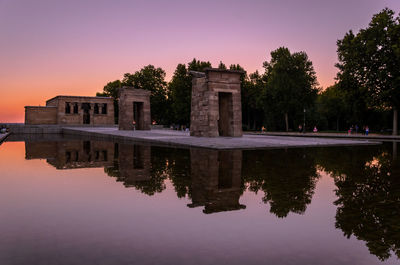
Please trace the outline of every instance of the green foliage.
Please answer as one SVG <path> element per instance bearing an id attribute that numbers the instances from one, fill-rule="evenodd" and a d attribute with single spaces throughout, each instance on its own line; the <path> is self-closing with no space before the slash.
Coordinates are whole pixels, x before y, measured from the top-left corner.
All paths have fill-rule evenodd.
<path id="1" fill-rule="evenodd" d="M 205 68 L 210 68 L 212 67 L 210 62 L 208 60 L 207 62 L 203 61 L 197 60 L 195 58 L 190 62 L 188 64 L 188 71 L 194 71 L 203 72 Z"/>
<path id="2" fill-rule="evenodd" d="M 118 93 L 119 89 L 122 85 L 121 81 L 120 80 L 116 80 L 106 84 L 103 88 L 103 92 L 99 93 L 101 92 L 96 93 L 96 96 L 101 97 L 111 97 L 115 100 L 113 102 L 114 104 L 114 118 L 115 124 L 118 124 L 118 115 L 119 111 L 118 100 Z"/>
<path id="3" fill-rule="evenodd" d="M 168 97 L 169 92 L 165 78 L 165 71 L 161 68 L 156 68 L 152 65 L 148 65 L 133 74 L 129 73 L 124 74 L 122 81 L 118 80 L 109 83 L 103 88 L 103 92 L 95 94 L 98 96 L 109 96 L 114 98 L 115 113 L 116 117 L 116 123 L 118 120 L 118 89 L 124 86 L 133 87 L 137 89 L 143 89 L 151 91 L 150 101 L 151 105 L 151 112 L 152 120 L 154 120 L 158 123 L 169 123 L 169 111 L 170 109 Z"/>
<path id="4" fill-rule="evenodd" d="M 168 85 L 171 96 L 171 105 L 173 118 L 173 122 L 175 123 L 189 125 L 190 122 L 191 102 L 192 79 L 187 70 L 186 65 L 182 64 L 178 64 L 178 65 L 170 82 Z"/>
<path id="5" fill-rule="evenodd" d="M 218 66 L 218 69 L 222 69 L 226 70 L 227 68 L 225 64 L 221 61 L 220 62 Z"/>
<path id="6" fill-rule="evenodd" d="M 156 68 L 152 65 L 148 65 L 133 74 L 126 73 L 122 81 L 125 85 L 132 86 L 137 89 L 142 89 L 151 91 L 150 101 L 151 107 L 151 115 L 153 120 L 160 124 L 169 123 L 169 117 L 170 103 L 168 99 L 169 92 L 168 90 L 167 83 L 165 80 L 165 71 L 161 68 Z"/>
<path id="7" fill-rule="evenodd" d="M 290 53 L 288 48 L 282 47 L 271 52 L 271 60 L 264 62 L 265 73 L 263 79 L 267 83 L 263 92 L 264 110 L 266 115 L 271 114 L 275 115 L 280 114 L 281 117 L 285 117 L 286 123 L 286 130 L 290 129 L 289 128 L 288 114 L 294 115 L 302 113 L 304 108 L 310 108 L 313 104 L 318 92 L 316 75 L 312 63 L 305 52 Z"/>
<path id="8" fill-rule="evenodd" d="M 368 104 L 378 109 L 398 109 L 400 105 L 400 17 L 394 17 L 394 11 L 386 8 L 374 16 L 366 29 L 361 29 L 356 35 L 350 30 L 342 39 L 337 41 L 339 62 L 337 66 L 339 69 L 338 79 L 341 83 L 347 79 L 351 79 L 356 82 L 361 90 L 366 89 L 369 100 Z"/>
<path id="9" fill-rule="evenodd" d="M 246 129 L 251 130 L 257 130 L 262 126 L 264 115 L 262 107 L 262 103 L 260 99 L 262 92 L 264 88 L 264 83 L 260 74 L 256 71 L 248 76 L 243 75 L 242 79 L 241 88 L 242 110 L 242 121 Z M 242 70 L 241 66 L 234 67 L 230 66 L 232 70 Z"/>
<path id="10" fill-rule="evenodd" d="M 327 124 L 332 123 L 332 120 L 336 125 L 336 130 L 339 131 L 340 129 L 339 125 L 340 119 L 346 115 L 347 109 L 347 105 L 345 101 L 344 93 L 343 93 L 338 89 L 337 85 L 329 87 L 317 96 L 317 110 L 320 115 L 327 119 Z"/>
<path id="11" fill-rule="evenodd" d="M 191 75 L 189 75 L 189 71 L 197 71 L 202 72 L 206 68 L 211 68 L 211 63 L 198 60 L 194 59 L 190 62 L 189 62 L 187 68 L 185 64 L 178 64 L 171 80 L 168 85 L 168 89 L 170 94 L 169 98 L 171 103 L 170 121 L 177 124 L 189 126 L 190 125 L 191 105 L 192 79 Z"/>
<path id="12" fill-rule="evenodd" d="M 120 80 L 117 80 L 110 82 L 105 85 L 102 93 L 97 93 L 96 96 L 102 96 L 111 97 L 115 99 L 119 98 L 118 97 L 118 91 L 121 86 L 122 88 L 122 84 Z"/>

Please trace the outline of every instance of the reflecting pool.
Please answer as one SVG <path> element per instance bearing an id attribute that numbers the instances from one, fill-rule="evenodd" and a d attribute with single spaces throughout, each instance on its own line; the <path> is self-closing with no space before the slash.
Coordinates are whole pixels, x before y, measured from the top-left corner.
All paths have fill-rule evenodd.
<path id="1" fill-rule="evenodd" d="M 0 146 L 0 264 L 247 264 L 400 264 L 400 158 L 397 154 L 397 142 L 373 146 L 259 150 L 255 151 L 246 150 L 220 151 L 205 149 L 185 149 L 78 138 L 68 138 L 57 135 L 31 136 L 13 135 Z"/>

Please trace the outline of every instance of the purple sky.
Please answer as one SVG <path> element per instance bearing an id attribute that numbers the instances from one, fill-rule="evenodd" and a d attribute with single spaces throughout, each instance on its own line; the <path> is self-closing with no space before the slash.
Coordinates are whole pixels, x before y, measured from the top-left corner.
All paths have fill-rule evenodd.
<path id="1" fill-rule="evenodd" d="M 336 55 L 336 41 L 351 29 L 356 32 L 367 25 L 373 15 L 385 7 L 393 9 L 397 14 L 400 9 L 400 0 L 338 0 L 334 1 L 302 0 L 228 1 L 224 0 L 184 1 L 177 0 L 161 1 L 112 1 L 0 0 L 0 86 L 2 94 L 0 116 L 0 121 L 23 121 L 25 105 L 44 105 L 45 100 L 56 95 L 94 95 L 109 81 L 122 78 L 123 73 L 136 71 L 145 65 L 152 64 L 165 70 L 169 79 L 178 63 L 186 63 L 194 58 L 211 61 L 215 67 L 221 60 L 227 65 L 239 63 L 249 72 L 262 71 L 262 62 L 270 59 L 269 52 L 281 46 L 286 46 L 292 51 L 305 51 L 313 62 L 321 86 L 326 87 L 334 83 Z"/>

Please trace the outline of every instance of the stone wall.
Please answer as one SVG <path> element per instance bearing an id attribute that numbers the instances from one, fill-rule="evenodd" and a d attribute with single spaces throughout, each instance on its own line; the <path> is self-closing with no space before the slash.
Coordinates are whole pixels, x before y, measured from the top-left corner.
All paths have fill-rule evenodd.
<path id="1" fill-rule="evenodd" d="M 84 119 L 85 111 L 84 106 L 88 107 L 87 113 L 89 117 L 87 125 L 114 125 L 114 106 L 112 98 L 104 97 L 91 97 L 69 96 L 58 96 L 52 99 L 51 99 L 46 102 L 46 106 L 53 106 L 57 107 L 57 124 L 66 125 L 71 125 L 84 124 Z M 69 114 L 67 111 L 67 103 L 69 106 Z M 103 114 L 103 107 L 107 108 Z"/>
<path id="2" fill-rule="evenodd" d="M 57 108 L 55 107 L 33 106 L 26 106 L 25 109 L 25 124 L 30 125 L 34 125 L 43 124 L 47 125 L 52 124 L 56 124 L 57 122 Z"/>
<path id="3" fill-rule="evenodd" d="M 204 74 L 200 73 L 193 73 L 192 86 L 191 121 L 190 132 L 192 136 L 215 137 L 222 136 L 239 137 L 243 135 L 242 130 L 242 122 L 240 78 L 243 73 L 242 71 L 224 70 L 207 68 Z"/>
<path id="4" fill-rule="evenodd" d="M 122 87 L 119 92 L 119 130 L 135 130 L 133 129 L 142 130 L 151 130 L 150 96 L 151 92 L 147 90 L 139 89 L 135 89 L 128 87 Z M 140 108 L 141 108 L 139 116 L 135 122 L 134 120 L 134 103 L 140 103 Z"/>

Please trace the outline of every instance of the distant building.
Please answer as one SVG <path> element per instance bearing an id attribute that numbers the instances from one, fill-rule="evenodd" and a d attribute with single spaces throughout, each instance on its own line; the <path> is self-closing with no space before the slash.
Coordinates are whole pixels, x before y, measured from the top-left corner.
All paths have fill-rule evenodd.
<path id="1" fill-rule="evenodd" d="M 90 125 L 114 125 L 114 111 L 113 98 L 109 97 L 95 97 L 73 96 L 57 96 L 46 101 L 46 106 L 25 106 L 25 124 L 32 125 L 48 124 L 75 125 L 85 124 Z"/>

